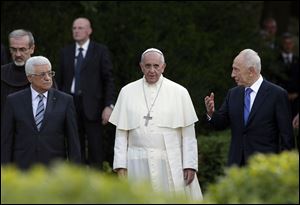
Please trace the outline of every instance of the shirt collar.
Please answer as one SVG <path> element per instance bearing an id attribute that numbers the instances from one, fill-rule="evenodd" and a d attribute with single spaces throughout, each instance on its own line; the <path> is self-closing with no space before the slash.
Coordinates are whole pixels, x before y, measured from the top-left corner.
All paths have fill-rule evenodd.
<path id="1" fill-rule="evenodd" d="M 35 100 L 38 96 L 40 93 L 39 93 L 32 88 L 32 84 L 30 87 L 32 96 L 32 100 Z M 47 99 L 48 93 L 48 91 L 47 91 L 43 93 L 42 93 L 45 98 Z"/>
<path id="2" fill-rule="evenodd" d="M 292 54 L 293 53 L 288 53 L 282 52 L 282 55 L 285 59 L 287 57 L 291 58 Z"/>
<path id="3" fill-rule="evenodd" d="M 84 51 L 87 51 L 90 41 L 90 39 L 88 39 L 81 47 L 76 41 L 76 52 L 80 47 L 83 48 Z"/>
<path id="4" fill-rule="evenodd" d="M 261 74 L 257 81 L 250 86 L 250 87 L 252 90 L 253 91 L 256 93 L 257 93 L 263 81 L 263 76 L 262 78 Z"/>

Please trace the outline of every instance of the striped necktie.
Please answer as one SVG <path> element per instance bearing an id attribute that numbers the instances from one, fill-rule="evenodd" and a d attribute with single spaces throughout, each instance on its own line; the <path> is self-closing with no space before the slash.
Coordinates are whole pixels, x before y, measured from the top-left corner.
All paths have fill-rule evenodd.
<path id="1" fill-rule="evenodd" d="M 44 112 L 45 108 L 44 110 L 43 96 L 44 98 L 43 94 L 39 94 L 39 96 L 38 94 L 39 100 L 37 108 L 35 117 L 35 121 L 38 131 L 40 131 L 40 129 L 44 116 Z"/>

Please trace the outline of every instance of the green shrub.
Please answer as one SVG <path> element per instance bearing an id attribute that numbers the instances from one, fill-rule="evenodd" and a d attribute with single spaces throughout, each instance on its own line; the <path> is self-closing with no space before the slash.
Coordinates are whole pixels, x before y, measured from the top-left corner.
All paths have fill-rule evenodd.
<path id="1" fill-rule="evenodd" d="M 198 177 L 201 187 L 202 191 L 205 192 L 207 185 L 215 182 L 218 176 L 224 175 L 224 168 L 227 162 L 230 139 L 230 130 L 220 132 L 214 132 L 207 136 L 198 136 L 198 148 L 199 156 Z"/>
<path id="2" fill-rule="evenodd" d="M 95 170 L 68 164 L 58 163 L 49 170 L 42 166 L 36 166 L 27 172 L 22 172 L 14 167 L 12 166 L 1 167 L 1 203 L 13 203 L 17 204 L 38 203 L 42 204 L 47 203 L 80 203 L 84 204 L 89 203 L 159 203 L 190 203 L 184 198 L 179 196 L 173 197 L 152 192 L 147 184 L 128 184 L 126 180 L 121 180 L 114 176 L 102 173 Z"/>
<path id="3" fill-rule="evenodd" d="M 234 167 L 227 169 L 225 177 L 221 177 L 218 183 L 209 186 L 205 196 L 204 194 L 205 202 L 210 203 L 220 203 L 224 204 L 243 203 L 261 203 L 299 204 L 299 152 L 284 152 L 279 155 L 273 154 L 264 155 L 260 154 L 254 155 L 250 160 L 248 166 L 242 168 Z"/>

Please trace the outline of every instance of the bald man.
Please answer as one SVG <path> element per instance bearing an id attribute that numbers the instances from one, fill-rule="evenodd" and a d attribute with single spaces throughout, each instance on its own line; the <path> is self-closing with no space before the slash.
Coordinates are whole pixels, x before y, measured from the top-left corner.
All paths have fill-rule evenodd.
<path id="1" fill-rule="evenodd" d="M 278 153 L 284 150 L 291 150 L 294 146 L 294 138 L 293 134 L 291 114 L 289 105 L 287 92 L 282 88 L 265 80 L 260 73 L 261 71 L 261 62 L 260 58 L 256 52 L 250 49 L 245 49 L 239 53 L 233 61 L 231 77 L 235 80 L 237 86 L 229 90 L 225 100 L 219 110 L 215 112 L 214 97 L 214 92 L 204 98 L 209 122 L 217 129 L 224 129 L 230 126 L 232 135 L 229 154 L 228 165 L 233 165 L 244 166 L 250 156 L 256 153 Z"/>
<path id="2" fill-rule="evenodd" d="M 96 168 L 102 168 L 102 164 L 104 159 L 103 134 L 104 125 L 107 124 L 114 105 L 114 85 L 112 73 L 112 63 L 110 57 L 109 51 L 106 46 L 102 45 L 90 40 L 90 37 L 93 31 L 89 19 L 80 17 L 74 20 L 72 28 L 74 43 L 62 49 L 60 55 L 60 62 L 58 70 L 57 83 L 60 90 L 73 95 L 78 118 L 78 126 L 81 145 L 82 161 Z"/>

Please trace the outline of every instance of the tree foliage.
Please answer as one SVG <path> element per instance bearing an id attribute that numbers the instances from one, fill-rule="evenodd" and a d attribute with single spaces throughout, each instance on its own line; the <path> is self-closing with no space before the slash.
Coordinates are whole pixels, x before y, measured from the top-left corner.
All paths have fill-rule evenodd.
<path id="1" fill-rule="evenodd" d="M 55 2 L 31 1 L 24 2 L 8 1 L 1 1 L 1 41 L 7 45 L 7 36 L 10 31 L 19 28 L 24 28 L 32 31 L 36 40 L 37 49 L 34 55 L 43 55 L 48 57 L 53 64 L 54 69 L 57 69 L 58 57 L 59 50 L 64 46 L 72 42 L 71 26 L 74 18 L 81 16 L 87 17 L 91 20 L 93 28 L 92 39 L 108 46 L 111 52 L 114 68 L 115 83 L 118 91 L 126 84 L 137 79 L 142 76 L 138 63 L 142 52 L 150 47 L 155 47 L 163 51 L 167 65 L 164 76 L 181 84 L 189 90 L 198 115 L 204 112 L 203 98 L 213 90 L 216 95 L 216 106 L 220 106 L 228 88 L 234 85 L 230 77 L 232 60 L 244 48 L 256 48 L 258 37 L 257 33 L 262 7 L 262 2 L 254 2 L 230 1 L 226 2 L 210 1 L 124 1 L 83 1 L 75 2 L 69 1 Z M 198 123 L 196 129 L 202 131 L 202 124 Z"/>

